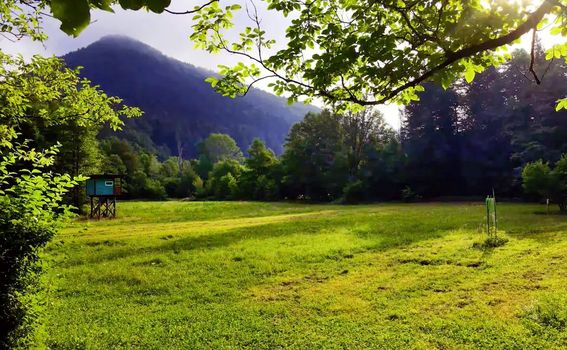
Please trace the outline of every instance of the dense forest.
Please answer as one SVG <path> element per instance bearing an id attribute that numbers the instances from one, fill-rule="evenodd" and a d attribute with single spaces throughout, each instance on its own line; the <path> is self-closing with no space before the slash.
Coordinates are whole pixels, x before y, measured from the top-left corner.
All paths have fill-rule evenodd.
<path id="1" fill-rule="evenodd" d="M 115 136 L 99 140 L 94 138 L 84 145 L 99 143 L 98 148 L 82 160 L 86 167 L 97 163 L 96 169 L 82 169 L 82 173 L 102 172 L 126 175 L 126 190 L 130 198 L 162 199 L 167 198 L 250 199 L 260 200 L 299 199 L 355 202 L 360 201 L 468 196 L 481 197 L 495 190 L 498 194 L 509 198 L 523 196 L 521 171 L 524 164 L 540 159 L 555 163 L 567 149 L 567 111 L 555 112 L 555 101 L 567 93 L 566 75 L 567 67 L 562 61 L 552 61 L 538 68 L 545 72 L 542 83 L 534 84 L 526 74 L 530 59 L 525 51 L 516 51 L 512 60 L 502 67 L 485 70 L 471 85 L 457 84 L 446 90 L 431 83 L 417 101 L 404 108 L 402 128 L 399 132 L 388 126 L 379 112 L 368 109 L 356 113 L 336 114 L 328 111 L 307 114 L 304 119 L 293 126 L 287 137 L 282 155 L 278 158 L 260 138 L 251 143 L 244 157 L 237 144 L 229 135 L 214 133 L 197 145 L 195 158 L 161 157 L 151 149 L 145 149 L 138 144 Z"/>

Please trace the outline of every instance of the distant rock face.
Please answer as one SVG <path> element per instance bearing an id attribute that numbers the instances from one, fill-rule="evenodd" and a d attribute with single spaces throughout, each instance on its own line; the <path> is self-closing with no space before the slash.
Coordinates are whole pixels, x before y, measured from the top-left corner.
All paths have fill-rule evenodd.
<path id="1" fill-rule="evenodd" d="M 124 99 L 127 104 L 139 107 L 145 112 L 144 116 L 136 120 L 128 121 L 125 130 L 119 135 L 145 147 L 174 155 L 178 154 L 178 146 L 182 145 L 184 157 L 194 156 L 196 152 L 196 144 L 214 131 L 228 134 L 235 139 L 240 147 L 245 151 L 253 139 L 258 137 L 277 153 L 281 153 L 285 139 L 291 125 L 300 120 L 309 111 L 316 111 L 316 107 L 299 104 L 288 106 L 286 100 L 256 89 L 251 90 L 247 96 L 233 99 L 217 94 L 204 79 L 214 73 L 168 57 L 152 47 L 130 38 L 122 36 L 107 36 L 85 48 L 69 53 L 63 57 L 70 67 L 82 66 L 81 75 L 98 85 L 110 95 L 115 95 Z"/>

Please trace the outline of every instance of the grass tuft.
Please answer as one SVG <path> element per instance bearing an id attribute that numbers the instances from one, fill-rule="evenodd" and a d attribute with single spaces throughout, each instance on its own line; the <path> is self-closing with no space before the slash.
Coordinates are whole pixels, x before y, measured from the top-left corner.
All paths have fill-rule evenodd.
<path id="1" fill-rule="evenodd" d="M 567 332 L 567 295 L 554 295 L 544 297 L 542 300 L 531 307 L 522 315 L 531 330 L 537 333 L 541 333 L 545 329 L 552 329 L 558 332 Z"/>
<path id="2" fill-rule="evenodd" d="M 510 241 L 506 238 L 501 236 L 492 236 L 487 238 L 483 241 L 481 242 L 476 242 L 473 244 L 473 248 L 475 248 L 485 250 L 491 249 L 503 246 Z"/>

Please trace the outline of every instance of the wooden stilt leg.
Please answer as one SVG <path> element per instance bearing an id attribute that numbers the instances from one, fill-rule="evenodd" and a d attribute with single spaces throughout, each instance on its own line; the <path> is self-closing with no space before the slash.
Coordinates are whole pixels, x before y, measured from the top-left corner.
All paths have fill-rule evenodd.
<path id="1" fill-rule="evenodd" d="M 91 218 L 96 218 L 100 220 L 102 218 L 116 218 L 116 197 L 98 196 L 90 196 L 90 207 L 91 205 L 89 216 Z"/>

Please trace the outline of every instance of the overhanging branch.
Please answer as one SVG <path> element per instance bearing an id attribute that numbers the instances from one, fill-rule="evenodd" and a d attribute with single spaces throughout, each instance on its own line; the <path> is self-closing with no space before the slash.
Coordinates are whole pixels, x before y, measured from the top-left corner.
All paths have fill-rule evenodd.
<path id="1" fill-rule="evenodd" d="M 214 2 L 218 2 L 220 0 L 210 0 L 210 1 L 192 10 L 180 11 L 176 11 L 165 9 L 163 10 L 166 12 L 170 14 L 180 15 L 191 14 L 198 12 L 204 8 L 214 3 Z"/>
<path id="2" fill-rule="evenodd" d="M 543 18 L 547 14 L 556 6 L 559 4 L 557 0 L 545 0 L 539 8 L 529 15 L 525 22 L 520 25 L 514 30 L 507 34 L 497 38 L 485 41 L 485 42 L 462 49 L 450 54 L 446 55 L 446 59 L 440 64 L 434 67 L 420 76 L 397 88 L 378 101 L 351 101 L 364 105 L 373 105 L 382 104 L 389 101 L 405 90 L 418 85 L 450 65 L 464 58 L 470 57 L 482 52 L 493 50 L 497 48 L 511 43 L 528 32 L 538 24 Z"/>

